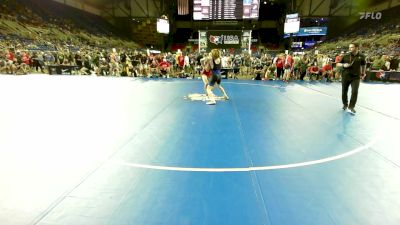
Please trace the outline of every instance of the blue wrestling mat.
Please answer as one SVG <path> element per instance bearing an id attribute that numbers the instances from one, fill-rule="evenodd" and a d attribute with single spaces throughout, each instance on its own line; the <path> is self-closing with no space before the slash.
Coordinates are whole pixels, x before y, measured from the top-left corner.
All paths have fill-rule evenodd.
<path id="1" fill-rule="evenodd" d="M 0 205 L 0 224 L 15 225 L 203 225 L 374 225 L 400 225 L 400 158 L 398 136 L 400 129 L 399 84 L 361 83 L 355 116 L 341 110 L 341 83 L 305 82 L 251 81 L 223 80 L 222 84 L 229 96 L 229 100 L 218 99 L 217 105 L 205 105 L 202 80 L 144 79 L 76 76 L 0 76 L 0 176 L 1 180 Z M 218 96 L 223 95 L 217 90 L 213 90 Z"/>

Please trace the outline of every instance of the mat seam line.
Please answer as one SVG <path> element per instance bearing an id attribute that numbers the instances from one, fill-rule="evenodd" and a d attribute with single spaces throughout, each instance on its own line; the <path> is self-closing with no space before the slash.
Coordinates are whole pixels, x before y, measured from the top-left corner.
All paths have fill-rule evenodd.
<path id="1" fill-rule="evenodd" d="M 61 203 L 64 199 L 84 182 L 97 171 L 105 165 L 106 165 L 108 161 L 112 158 L 125 146 L 133 139 L 135 139 L 137 135 L 142 132 L 137 132 L 133 135 L 125 142 L 112 153 L 107 158 L 107 159 L 100 163 L 100 165 L 93 169 L 93 171 L 87 173 L 87 175 L 69 190 L 66 191 L 58 198 L 51 204 L 49 206 L 44 212 L 33 220 L 34 221 L 28 224 L 36 225 L 42 221 L 45 217 Z M 161 110 L 152 117 L 140 130 L 141 131 L 151 124 L 154 119 L 156 118 L 174 102 L 179 98 L 175 97 L 174 99 Z"/>
<path id="2" fill-rule="evenodd" d="M 392 164 L 394 164 L 392 165 L 400 169 L 400 164 L 398 164 L 395 162 L 391 160 L 387 157 L 380 153 L 378 151 L 371 147 L 372 148 L 370 148 L 372 152 L 373 152 L 383 159 L 384 160 Z"/>
<path id="3" fill-rule="evenodd" d="M 252 178 L 253 185 L 254 185 L 260 195 L 261 201 L 262 207 L 263 205 L 265 215 L 267 220 L 267 224 L 272 225 L 271 223 L 271 219 L 266 205 L 263 195 L 258 177 L 256 173 L 256 171 L 250 171 L 250 176 L 255 178 L 254 179 Z M 251 166 L 253 167 L 254 165 L 252 160 L 248 151 L 247 142 L 246 142 L 242 124 L 237 107 L 234 101 L 232 101 L 233 106 L 235 111 L 235 115 L 238 121 L 239 125 L 239 129 L 241 138 L 244 144 L 244 149 L 243 149 L 248 161 L 249 161 Z"/>

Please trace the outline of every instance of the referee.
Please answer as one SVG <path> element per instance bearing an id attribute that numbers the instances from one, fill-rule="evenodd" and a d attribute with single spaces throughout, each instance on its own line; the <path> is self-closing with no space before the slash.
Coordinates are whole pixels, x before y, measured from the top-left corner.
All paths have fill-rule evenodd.
<path id="1" fill-rule="evenodd" d="M 343 110 L 346 110 L 354 115 L 356 112 L 354 109 L 356 104 L 358 93 L 359 86 L 360 82 L 360 79 L 364 79 L 366 70 L 366 65 L 365 56 L 359 52 L 359 45 L 356 43 L 351 43 L 349 46 L 349 52 L 343 56 L 341 60 L 337 65 L 344 68 L 342 75 L 342 94 Z M 350 105 L 348 102 L 348 91 L 350 85 L 351 85 L 352 92 L 350 101 Z"/>

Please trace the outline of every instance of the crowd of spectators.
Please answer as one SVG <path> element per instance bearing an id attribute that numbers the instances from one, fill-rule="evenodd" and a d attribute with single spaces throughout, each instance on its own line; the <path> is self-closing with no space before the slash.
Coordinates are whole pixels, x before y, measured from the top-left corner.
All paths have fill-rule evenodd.
<path id="1" fill-rule="evenodd" d="M 65 73 L 85 75 L 112 76 L 163 77 L 178 77 L 189 78 L 200 77 L 201 70 L 200 61 L 205 53 L 191 52 L 155 52 L 138 48 L 135 43 L 122 39 L 111 32 L 104 34 L 76 25 L 72 21 L 52 15 L 42 16 L 23 4 L 19 4 L 14 0 L 6 0 L 0 7 L 0 73 L 15 74 L 44 73 Z M 223 51 L 222 64 L 223 71 L 227 77 L 263 80 L 272 80 L 281 79 L 285 81 L 296 79 L 302 80 L 306 79 L 331 81 L 340 80 L 340 68 L 335 68 L 335 64 L 347 48 L 346 44 L 359 38 L 361 34 L 348 34 L 336 40 L 321 44 L 316 49 L 295 53 L 282 51 L 278 52 L 259 51 L 231 53 Z M 367 57 L 368 68 L 374 70 L 399 71 L 400 38 L 390 38 L 385 42 L 364 42 L 361 49 Z M 388 32 L 384 30 L 383 34 L 392 35 L 399 34 L 399 24 L 387 26 Z M 374 29 L 367 29 L 367 33 L 362 35 L 381 37 Z M 51 71 L 58 66 L 63 70 Z M 382 32 L 382 27 L 376 27 Z"/>
<path id="2" fill-rule="evenodd" d="M 400 51 L 400 17 L 398 17 L 399 6 L 392 8 L 381 12 L 382 18 L 378 20 L 377 19 L 359 20 L 347 29 L 343 34 L 332 39 L 325 41 L 316 47 L 320 50 L 331 54 L 341 50 L 347 50 L 347 46 L 351 43 L 359 43 L 362 51 L 370 62 L 381 60 L 391 63 L 392 71 L 395 63 L 392 61 L 399 57 Z M 386 66 L 382 65 L 378 67 L 375 63 L 374 69 L 391 70 L 390 66 L 385 62 Z"/>

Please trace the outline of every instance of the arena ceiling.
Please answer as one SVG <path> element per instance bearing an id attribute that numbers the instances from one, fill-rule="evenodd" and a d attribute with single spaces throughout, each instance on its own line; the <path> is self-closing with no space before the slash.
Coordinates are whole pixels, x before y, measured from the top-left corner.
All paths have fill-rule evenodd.
<path id="1" fill-rule="evenodd" d="M 110 1 L 108 0 L 81 0 L 84 2 L 90 5 L 94 6 L 98 8 L 100 8 L 105 5 L 109 4 L 111 2 L 118 2 L 119 0 Z"/>
<path id="2" fill-rule="evenodd" d="M 169 13 L 169 10 L 173 9 L 174 1 L 176 6 L 176 0 L 52 0 L 64 4 L 101 16 L 127 35 L 140 44 L 148 46 L 159 46 L 164 44 L 162 42 L 164 38 L 156 32 L 156 18 Z"/>
<path id="3" fill-rule="evenodd" d="M 177 11 L 177 0 L 53 0 L 66 4 L 88 11 L 89 7 L 93 9 L 91 11 L 105 18 L 114 25 L 118 25 L 124 29 L 129 29 L 129 33 L 132 33 L 133 39 L 144 45 L 159 45 L 161 38 L 155 30 L 155 19 L 163 15 L 171 15 Z M 400 5 L 400 0 L 259 0 L 262 5 L 264 2 L 277 3 L 285 3 L 287 6 L 287 12 L 298 12 L 301 17 L 342 17 L 358 15 L 361 11 L 382 11 Z M 194 26 L 193 21 L 186 21 L 187 26 Z M 261 24 L 268 21 L 253 21 Z M 194 0 L 188 0 L 190 4 Z M 176 21 L 169 21 L 173 23 Z"/>
<path id="4" fill-rule="evenodd" d="M 396 6 L 400 4 L 400 0 L 260 0 L 260 2 L 272 2 L 281 3 L 283 2 L 287 4 L 290 11 L 299 11 L 301 16 L 347 16 L 352 14 L 356 14 L 361 10 L 365 10 L 375 8 L 382 10 Z M 157 17 L 166 12 L 165 4 L 172 4 L 176 5 L 176 0 L 76 0 L 92 6 L 98 9 L 103 13 L 119 17 L 131 17 L 135 18 L 146 17 Z"/>
<path id="5" fill-rule="evenodd" d="M 94 7 L 102 11 L 102 14 L 112 15 L 117 17 L 145 18 L 158 17 L 165 13 L 165 9 L 164 5 L 172 1 L 168 0 L 79 0 L 82 2 L 89 5 Z"/>

